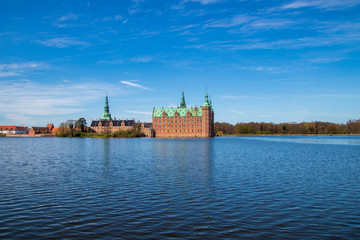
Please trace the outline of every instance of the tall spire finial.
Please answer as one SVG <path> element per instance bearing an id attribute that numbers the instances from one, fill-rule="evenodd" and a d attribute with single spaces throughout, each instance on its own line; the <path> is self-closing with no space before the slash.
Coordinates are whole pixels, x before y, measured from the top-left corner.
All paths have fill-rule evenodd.
<path id="1" fill-rule="evenodd" d="M 106 94 L 105 103 L 103 116 L 102 119 L 111 120 L 111 115 L 109 111 L 108 99 L 107 92 Z"/>
<path id="2" fill-rule="evenodd" d="M 206 92 L 203 106 L 206 107 L 207 107 L 211 106 L 210 102 L 209 102 L 207 90 L 207 85 L 206 87 Z"/>
<path id="3" fill-rule="evenodd" d="M 180 105 L 181 108 L 186 108 L 185 97 L 184 96 L 184 92 L 182 89 L 182 95 Z"/>

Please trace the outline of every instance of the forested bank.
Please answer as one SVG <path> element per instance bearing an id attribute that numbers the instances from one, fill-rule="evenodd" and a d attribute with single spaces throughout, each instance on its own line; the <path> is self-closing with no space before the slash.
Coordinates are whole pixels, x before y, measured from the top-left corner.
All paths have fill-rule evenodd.
<path id="1" fill-rule="evenodd" d="M 318 135 L 327 134 L 360 134 L 360 120 L 350 120 L 345 124 L 340 124 L 328 122 L 322 122 L 318 121 L 312 122 L 290 123 L 272 123 L 258 122 L 242 123 L 238 123 L 234 125 L 229 123 L 223 122 L 215 122 L 215 134 L 220 135 L 247 135 L 251 134 L 272 135 L 280 135 L 295 134 L 304 135 L 309 134 L 313 135 L 320 134 Z"/>
<path id="2" fill-rule="evenodd" d="M 91 131 L 91 127 L 87 127 L 87 123 L 85 118 L 81 118 L 75 122 L 72 121 L 68 121 L 68 123 L 61 123 L 56 132 L 56 137 L 81 137 L 104 138 L 130 138 L 141 137 L 142 135 L 140 130 L 142 126 L 138 123 L 136 123 L 134 129 L 130 130 L 119 130 L 114 132 L 108 131 L 109 132 L 98 133 Z"/>

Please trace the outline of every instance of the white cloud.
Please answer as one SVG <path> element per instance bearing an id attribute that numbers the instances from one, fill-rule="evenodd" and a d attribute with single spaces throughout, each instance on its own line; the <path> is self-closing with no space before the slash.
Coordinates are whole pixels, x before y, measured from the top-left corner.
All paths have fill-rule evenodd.
<path id="1" fill-rule="evenodd" d="M 282 39 L 278 40 L 260 39 L 245 39 L 232 41 L 222 42 L 212 42 L 204 44 L 189 45 L 184 48 L 193 48 L 209 50 L 209 49 L 218 50 L 229 49 L 233 50 L 254 49 L 297 49 L 327 46 L 341 45 L 353 43 L 358 43 L 360 40 L 360 34 L 356 33 L 352 33 L 348 33 L 338 34 L 330 34 L 324 37 L 308 37 L 292 39 Z"/>
<path id="2" fill-rule="evenodd" d="M 17 76 L 21 74 L 14 72 L 4 72 L 0 71 L 0 77 L 8 77 Z"/>
<path id="3" fill-rule="evenodd" d="M 321 63 L 332 63 L 340 61 L 344 60 L 342 59 L 344 58 L 328 57 L 317 57 L 319 58 L 314 58 L 309 60 L 310 62 Z"/>
<path id="4" fill-rule="evenodd" d="M 99 61 L 98 64 L 102 64 L 100 65 L 107 64 L 117 64 L 134 63 L 147 63 L 152 62 L 154 61 L 154 57 L 148 56 L 141 56 L 137 57 L 133 57 L 125 59 L 108 60 Z"/>
<path id="5" fill-rule="evenodd" d="M 186 0 L 186 2 L 198 2 L 204 5 L 218 3 L 218 2 L 222 2 L 225 0 Z"/>
<path id="6" fill-rule="evenodd" d="M 147 115 L 152 115 L 152 112 L 148 112 L 138 111 L 127 110 L 123 110 L 124 112 L 136 114 Z"/>
<path id="7" fill-rule="evenodd" d="M 71 14 L 65 15 L 60 17 L 59 20 L 60 22 L 72 20 L 77 20 L 79 17 L 80 16 L 75 14 L 69 13 Z"/>
<path id="8" fill-rule="evenodd" d="M 251 95 L 231 95 L 221 96 L 226 99 L 236 100 L 253 99 L 268 99 L 272 97 L 273 96 L 261 94 L 255 94 Z"/>
<path id="9" fill-rule="evenodd" d="M 40 62 L 26 62 L 22 63 L 16 63 L 4 64 L 0 64 L 0 71 L 5 70 L 17 70 L 34 69 L 46 69 L 50 67 L 48 64 Z"/>
<path id="10" fill-rule="evenodd" d="M 143 63 L 152 62 L 153 60 L 153 58 L 152 57 L 148 57 L 144 56 L 146 57 L 137 57 L 131 58 L 130 57 L 129 62 L 138 63 Z"/>
<path id="11" fill-rule="evenodd" d="M 204 25 L 205 28 L 210 27 L 221 27 L 226 28 L 240 25 L 248 22 L 254 19 L 253 17 L 245 15 L 238 15 L 231 18 L 222 19 L 218 20 L 212 20 L 208 22 L 208 23 Z"/>
<path id="12" fill-rule="evenodd" d="M 230 111 L 238 114 L 242 116 L 247 116 L 247 114 L 243 112 L 232 109 L 230 109 Z"/>
<path id="13" fill-rule="evenodd" d="M 296 21 L 289 19 L 256 19 L 250 23 L 249 28 L 254 29 L 282 29 L 290 27 L 295 25 L 301 23 L 301 21 Z"/>
<path id="14" fill-rule="evenodd" d="M 116 20 L 123 20 L 123 17 L 120 15 L 115 15 L 114 18 Z"/>
<path id="15" fill-rule="evenodd" d="M 191 25 L 179 26 L 175 26 L 171 27 L 170 31 L 182 31 L 192 28 L 196 27 L 200 24 L 189 24 Z"/>
<path id="16" fill-rule="evenodd" d="M 274 67 L 257 66 L 256 66 L 253 66 L 249 67 L 243 67 L 242 69 L 246 70 L 257 71 L 264 71 L 273 72 L 275 71 Z"/>
<path id="17" fill-rule="evenodd" d="M 132 87 L 139 88 L 147 90 L 150 90 L 150 88 L 144 86 L 139 84 L 133 83 L 135 82 L 125 81 L 120 81 L 120 83 L 121 83 L 128 86 Z"/>
<path id="18" fill-rule="evenodd" d="M 245 99 L 249 97 L 247 96 L 244 95 L 240 96 L 223 96 L 223 98 L 228 99 L 234 100 Z"/>
<path id="19" fill-rule="evenodd" d="M 360 4 L 360 0 L 297 0 L 290 3 L 286 4 L 281 7 L 283 9 L 295 9 L 309 7 L 313 7 L 323 9 L 335 9 L 351 7 Z"/>
<path id="20" fill-rule="evenodd" d="M 53 121 L 55 116 L 77 113 L 85 111 L 85 106 L 89 105 L 89 101 L 97 99 L 104 96 L 104 93 L 110 89 L 115 92 L 119 92 L 120 88 L 110 84 L 61 84 L 55 85 L 34 83 L 28 80 L 14 82 L 6 81 L 1 81 L 0 96 L 0 114 L 5 116 L 8 122 L 24 123 L 22 119 L 29 120 L 26 124 L 31 124 L 39 122 L 39 119 L 52 117 Z"/>
<path id="21" fill-rule="evenodd" d="M 65 48 L 75 46 L 81 46 L 86 47 L 90 45 L 89 43 L 84 41 L 80 41 L 70 37 L 56 37 L 58 38 L 54 38 L 45 40 L 42 40 L 36 41 L 42 44 L 50 47 Z"/>
<path id="22" fill-rule="evenodd" d="M 17 76 L 22 74 L 25 72 L 33 70 L 49 69 L 50 67 L 51 66 L 46 63 L 40 62 L 25 62 L 21 63 L 14 63 L 4 64 L 0 64 L 0 77 L 8 77 Z"/>

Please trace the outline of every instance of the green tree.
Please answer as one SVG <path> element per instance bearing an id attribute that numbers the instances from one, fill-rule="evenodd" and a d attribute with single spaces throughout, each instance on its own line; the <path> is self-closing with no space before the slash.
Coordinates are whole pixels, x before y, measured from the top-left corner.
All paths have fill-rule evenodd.
<path id="1" fill-rule="evenodd" d="M 85 130 L 86 125 L 87 127 L 87 123 L 85 118 L 79 118 L 76 123 L 75 126 L 78 130 L 79 128 L 81 132 L 84 132 Z"/>

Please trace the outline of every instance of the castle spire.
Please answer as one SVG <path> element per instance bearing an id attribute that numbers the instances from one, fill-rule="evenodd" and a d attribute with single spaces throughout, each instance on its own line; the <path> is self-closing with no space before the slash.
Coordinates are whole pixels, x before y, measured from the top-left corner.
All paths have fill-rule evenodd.
<path id="1" fill-rule="evenodd" d="M 211 105 L 208 98 L 207 88 L 206 91 L 204 102 L 203 107 L 211 107 Z"/>
<path id="2" fill-rule="evenodd" d="M 104 108 L 104 112 L 102 118 L 102 119 L 111 120 L 111 114 L 109 112 L 108 97 L 106 93 L 105 105 Z"/>
<path id="3" fill-rule="evenodd" d="M 182 96 L 180 104 L 181 109 L 182 108 L 186 108 L 185 98 L 184 95 L 184 91 L 182 91 Z"/>

